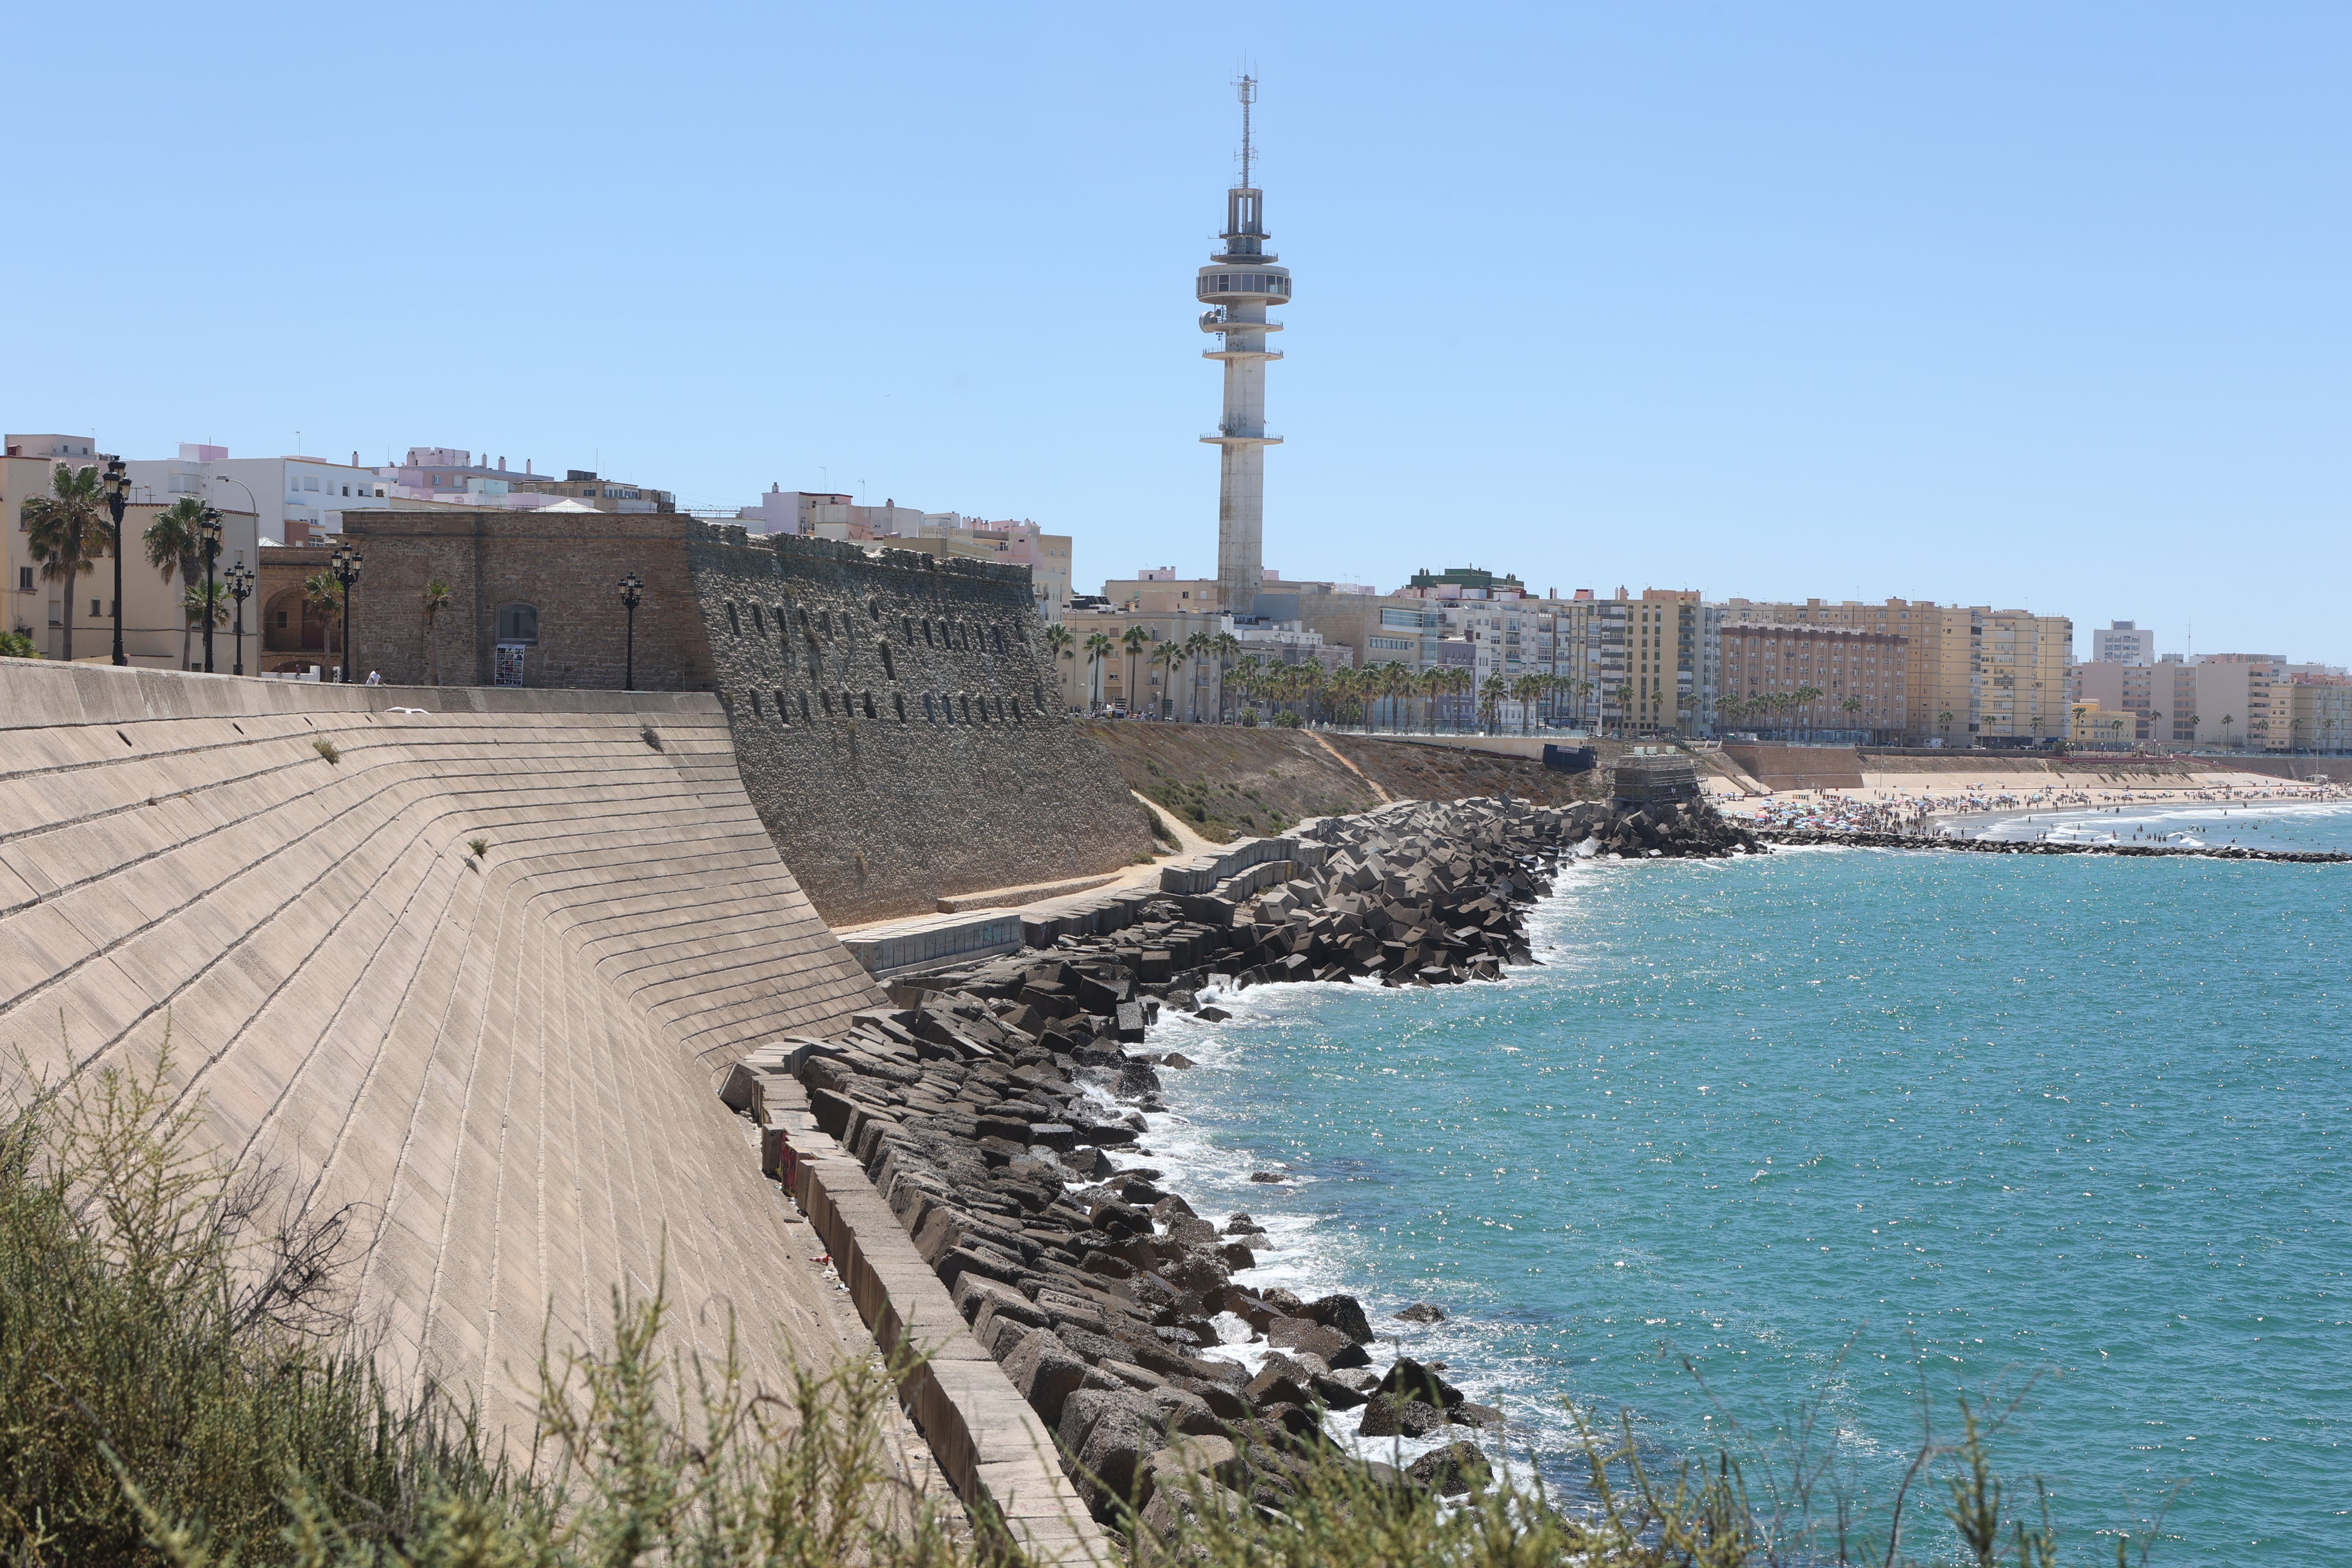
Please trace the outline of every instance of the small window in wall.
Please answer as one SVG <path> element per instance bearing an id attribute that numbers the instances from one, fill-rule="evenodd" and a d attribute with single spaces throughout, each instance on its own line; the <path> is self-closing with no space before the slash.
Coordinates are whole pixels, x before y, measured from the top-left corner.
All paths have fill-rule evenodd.
<path id="1" fill-rule="evenodd" d="M 964 694 L 961 699 L 962 714 L 964 722 L 968 724 L 971 722 L 971 700 L 969 694 Z"/>
<path id="2" fill-rule="evenodd" d="M 499 607 L 495 614 L 496 638 L 499 642 L 530 644 L 539 640 L 539 613 L 535 606 L 526 604 L 509 604 Z"/>
<path id="3" fill-rule="evenodd" d="M 869 690 L 862 695 L 862 705 L 865 717 L 870 720 L 877 719 L 877 713 L 872 694 Z"/>
<path id="4" fill-rule="evenodd" d="M 789 651 L 790 623 L 788 607 L 777 605 L 772 611 L 781 647 Z"/>
<path id="5" fill-rule="evenodd" d="M 895 680 L 895 668 L 891 650 L 887 643 L 877 644 L 877 650 L 886 679 Z"/>
<path id="6" fill-rule="evenodd" d="M 820 692 L 820 700 L 825 715 L 831 717 L 833 710 L 832 700 L 830 692 Z"/>
<path id="7" fill-rule="evenodd" d="M 814 681 L 818 679 L 821 673 L 820 658 L 817 647 L 813 638 L 806 646 L 806 657 L 809 678 Z"/>
<path id="8" fill-rule="evenodd" d="M 995 651 L 1001 655 L 1007 652 L 1005 640 L 1002 627 L 992 629 L 993 641 Z"/>
<path id="9" fill-rule="evenodd" d="M 790 723 L 789 709 L 785 693 L 780 688 L 772 691 L 778 721 L 786 724 Z"/>
<path id="10" fill-rule="evenodd" d="M 911 616 L 902 616 L 902 636 L 911 644 L 914 639 L 914 626 Z"/>
<path id="11" fill-rule="evenodd" d="M 927 618 L 922 624 L 922 638 L 927 647 L 936 646 L 934 642 L 932 623 Z"/>
<path id="12" fill-rule="evenodd" d="M 905 699 L 903 693 L 893 693 L 892 700 L 898 721 L 902 723 L 907 722 L 907 711 Z"/>
<path id="13" fill-rule="evenodd" d="M 755 603 L 750 606 L 755 630 L 755 634 L 764 638 L 766 631 L 762 607 Z"/>
<path id="14" fill-rule="evenodd" d="M 878 623 L 882 617 L 882 611 L 877 598 L 869 602 L 868 609 L 870 618 Z"/>
<path id="15" fill-rule="evenodd" d="M 760 718 L 764 717 L 761 706 L 761 695 L 757 689 L 751 689 L 750 692 L 750 700 L 754 718 Z"/>
<path id="16" fill-rule="evenodd" d="M 934 705 L 932 694 L 926 692 L 922 698 L 925 715 L 927 721 L 934 723 L 938 722 L 938 717 Z"/>
<path id="17" fill-rule="evenodd" d="M 740 636 L 740 623 L 737 606 L 731 600 L 726 603 L 726 611 L 732 635 Z"/>
<path id="18" fill-rule="evenodd" d="M 1015 723 L 1021 723 L 1024 719 L 1023 711 L 1016 696 L 1012 701 L 1012 718 Z"/>
<path id="19" fill-rule="evenodd" d="M 801 693 L 798 698 L 798 704 L 801 719 L 803 723 L 811 721 L 811 714 L 807 693 Z"/>

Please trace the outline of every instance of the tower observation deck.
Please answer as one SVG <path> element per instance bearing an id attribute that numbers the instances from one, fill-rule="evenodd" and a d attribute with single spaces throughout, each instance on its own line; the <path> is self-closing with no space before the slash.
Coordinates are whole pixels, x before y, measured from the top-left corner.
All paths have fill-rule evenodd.
<path id="1" fill-rule="evenodd" d="M 1267 335 L 1282 326 L 1266 319 L 1267 308 L 1290 300 L 1291 276 L 1266 247 L 1261 193 L 1252 183 L 1251 110 L 1257 97 L 1255 79 L 1244 75 L 1236 86 L 1244 114 L 1240 183 L 1229 190 L 1223 247 L 1198 273 L 1195 297 L 1208 308 L 1200 318 L 1201 330 L 1220 335 L 1221 346 L 1203 353 L 1203 358 L 1223 361 L 1223 405 L 1217 432 L 1200 438 L 1221 448 L 1218 572 L 1222 609 L 1229 615 L 1251 616 L 1263 572 L 1264 449 L 1282 439 L 1265 433 L 1265 383 L 1266 363 L 1284 356 L 1266 348 Z"/>

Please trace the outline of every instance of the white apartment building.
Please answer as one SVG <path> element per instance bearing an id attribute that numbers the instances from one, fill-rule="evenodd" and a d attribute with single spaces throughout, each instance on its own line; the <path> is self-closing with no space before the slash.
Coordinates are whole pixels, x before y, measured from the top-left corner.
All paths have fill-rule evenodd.
<path id="1" fill-rule="evenodd" d="M 183 496 L 198 496 L 222 510 L 251 511 L 257 517 L 261 541 L 268 544 L 298 543 L 311 536 L 341 534 L 345 510 L 389 509 L 388 485 L 373 469 L 359 466 L 356 452 L 350 465 L 307 456 L 233 458 L 226 447 L 182 442 L 177 458 L 131 460 L 126 466 L 135 501 L 167 506 Z"/>
<path id="2" fill-rule="evenodd" d="M 2157 662 L 2156 635 L 2153 629 L 2137 627 L 2133 620 L 2116 620 L 2109 626 L 2091 629 L 2092 654 L 2089 662 L 2131 666 L 2147 666 Z"/>

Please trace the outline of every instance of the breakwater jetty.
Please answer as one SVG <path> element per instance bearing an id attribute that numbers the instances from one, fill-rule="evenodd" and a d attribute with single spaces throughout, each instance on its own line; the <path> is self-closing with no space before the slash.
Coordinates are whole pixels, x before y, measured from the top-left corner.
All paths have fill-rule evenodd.
<path id="1" fill-rule="evenodd" d="M 2227 847 L 2158 846 L 2033 840 L 2005 840 L 1861 831 L 1759 827 L 1753 837 L 1766 844 L 1797 847 L 1833 846 L 1997 854 L 2060 855 L 2094 855 L 2177 858 L 2184 857 L 2299 864 L 2333 864 L 2352 862 L 2352 854 L 2328 851 L 2272 851 Z"/>
<path id="2" fill-rule="evenodd" d="M 1410 1357 L 1376 1369 L 1366 1311 L 1352 1296 L 1299 1297 L 1235 1283 L 1265 1239 L 1247 1213 L 1203 1216 L 1136 1152 L 1178 1057 L 1138 1049 L 1165 1008 L 1223 1017 L 1202 994 L 1254 984 L 1376 977 L 1396 986 L 1474 983 L 1530 960 L 1523 914 L 1567 856 L 1713 857 L 1759 849 L 1754 837 L 1700 803 L 1547 806 L 1478 799 L 1402 803 L 1163 867 L 1160 890 L 1104 908 L 1087 930 L 1036 934 L 1049 943 L 892 983 L 893 1009 L 863 1011 L 845 1032 L 764 1046 L 734 1069 L 722 1093 L 761 1127 L 764 1163 L 807 1209 L 886 1349 L 951 1347 L 910 1375 L 909 1400 L 949 1474 L 982 1484 L 1011 1457 L 991 1455 L 989 1432 L 1041 1425 L 1084 1507 L 1108 1521 L 1129 1501 L 1156 1532 L 1176 1523 L 1177 1476 L 1206 1479 L 1264 1509 L 1285 1507 L 1301 1456 L 1327 1443 L 1330 1413 L 1349 1412 L 1359 1436 L 1427 1437 L 1501 1419 Z M 1399 1479 L 1460 1492 L 1485 1466 L 1473 1444 L 1429 1453 Z M 1243 1342 L 1268 1352 L 1256 1375 L 1218 1349 Z M 1001 1378 L 971 1377 L 964 1354 L 992 1358 Z M 1006 1385 L 1026 1409 L 995 1409 Z"/>

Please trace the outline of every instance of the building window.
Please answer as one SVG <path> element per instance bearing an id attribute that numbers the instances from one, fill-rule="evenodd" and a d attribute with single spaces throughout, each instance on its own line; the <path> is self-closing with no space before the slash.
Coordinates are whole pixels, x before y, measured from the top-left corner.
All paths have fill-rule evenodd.
<path id="1" fill-rule="evenodd" d="M 749 693 L 751 704 L 755 720 L 764 716 L 761 707 L 761 694 L 757 689 L 751 689 Z"/>
<path id="2" fill-rule="evenodd" d="M 496 637 L 500 642 L 531 644 L 539 640 L 539 614 L 535 607 L 527 604 L 510 604 L 498 607 L 495 616 Z"/>
<path id="3" fill-rule="evenodd" d="M 903 693 L 894 693 L 892 699 L 898 721 L 903 724 L 907 720 L 907 711 Z"/>
<path id="4" fill-rule="evenodd" d="M 730 622 L 731 634 L 740 637 L 740 616 L 737 606 L 732 601 L 728 601 L 725 605 L 727 616 Z"/>
<path id="5" fill-rule="evenodd" d="M 877 715 L 871 691 L 863 694 L 862 704 L 865 717 L 870 720 L 876 719 Z"/>
<path id="6" fill-rule="evenodd" d="M 761 607 L 755 603 L 750 606 L 756 634 L 764 638 L 765 635 L 765 622 Z"/>
<path id="7" fill-rule="evenodd" d="M 877 649 L 887 679 L 896 680 L 893 657 L 887 643 L 877 644 Z"/>
<path id="8" fill-rule="evenodd" d="M 35 591 L 35 569 L 30 566 L 25 566 L 20 569 L 18 591 L 28 593 Z"/>

